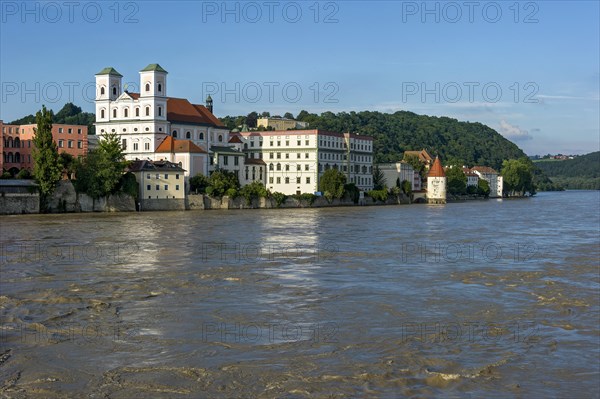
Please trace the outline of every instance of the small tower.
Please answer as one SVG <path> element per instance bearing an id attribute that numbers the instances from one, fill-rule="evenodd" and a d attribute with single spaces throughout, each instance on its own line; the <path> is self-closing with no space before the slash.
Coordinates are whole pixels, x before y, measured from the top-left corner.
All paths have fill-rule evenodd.
<path id="1" fill-rule="evenodd" d="M 121 94 L 121 85 L 122 75 L 113 68 L 111 67 L 105 68 L 95 75 L 96 83 L 96 97 L 95 101 L 96 109 L 96 122 L 109 121 L 110 109 L 110 105 L 111 101 L 115 101 Z"/>
<path id="2" fill-rule="evenodd" d="M 439 204 L 446 204 L 446 185 L 447 179 L 444 170 L 438 157 L 436 156 L 435 160 L 429 171 L 427 178 L 427 199 L 428 203 Z"/>
<path id="3" fill-rule="evenodd" d="M 211 96 L 209 94 L 208 97 L 206 99 L 206 107 L 210 113 L 213 113 L 213 100 Z"/>
<path id="4" fill-rule="evenodd" d="M 167 84 L 166 79 L 168 72 L 158 64 L 151 64 L 140 71 L 140 97 L 167 97 Z"/>

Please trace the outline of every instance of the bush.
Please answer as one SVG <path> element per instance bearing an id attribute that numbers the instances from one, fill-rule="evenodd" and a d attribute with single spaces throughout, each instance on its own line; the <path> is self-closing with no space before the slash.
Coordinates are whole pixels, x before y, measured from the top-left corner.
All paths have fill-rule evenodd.
<path id="1" fill-rule="evenodd" d="M 239 192 L 240 195 L 246 199 L 246 205 L 251 206 L 252 200 L 257 198 L 266 197 L 268 193 L 264 185 L 259 181 L 255 181 L 241 188 Z"/>
<path id="2" fill-rule="evenodd" d="M 0 179 L 11 179 L 12 177 L 11 173 L 7 171 L 3 171 L 2 176 L 1 174 Z"/>
<path id="3" fill-rule="evenodd" d="M 375 201 L 379 201 L 384 202 L 387 200 L 388 196 L 388 191 L 384 189 L 382 190 L 372 190 L 368 192 L 367 191 L 367 195 L 374 199 Z"/>
<path id="4" fill-rule="evenodd" d="M 32 177 L 30 171 L 24 168 L 25 169 L 21 169 L 16 176 L 17 179 L 31 179 Z"/>
<path id="5" fill-rule="evenodd" d="M 223 170 L 219 170 L 212 173 L 209 179 L 209 185 L 205 190 L 207 194 L 217 197 L 222 197 L 223 195 L 227 195 L 234 199 L 237 195 L 237 192 L 240 186 L 238 180 L 237 175 L 232 172 L 227 171 Z M 211 189 L 209 193 L 209 188 Z"/>
<path id="6" fill-rule="evenodd" d="M 139 185 L 134 174 L 130 172 L 126 172 L 128 173 L 123 174 L 120 179 L 116 191 L 122 192 L 135 198 L 138 198 Z"/>
<path id="7" fill-rule="evenodd" d="M 317 196 L 311 193 L 304 193 L 300 195 L 301 199 L 307 202 L 309 206 L 312 206 L 315 201 L 317 197 Z"/>
<path id="8" fill-rule="evenodd" d="M 284 194 L 279 192 L 275 192 L 271 194 L 271 196 L 275 201 L 276 207 L 278 208 L 284 203 L 287 198 L 288 197 Z"/>
<path id="9" fill-rule="evenodd" d="M 411 182 L 407 181 L 408 180 L 403 180 L 401 184 L 401 186 L 402 192 L 408 196 L 410 196 L 412 193 L 412 186 Z"/>
<path id="10" fill-rule="evenodd" d="M 334 198 L 341 199 L 344 195 L 344 187 L 346 182 L 346 178 L 344 174 L 336 169 L 330 169 L 325 171 L 321 177 L 319 183 L 319 189 L 330 203 Z"/>
<path id="11" fill-rule="evenodd" d="M 190 190 L 193 192 L 199 193 L 201 194 L 205 193 L 206 188 L 209 186 L 209 178 L 201 174 L 198 174 L 189 179 L 190 186 Z"/>
<path id="12" fill-rule="evenodd" d="M 352 199 L 355 204 L 359 201 L 360 190 L 356 187 L 355 183 L 349 183 L 344 185 L 344 191 L 345 195 L 347 195 Z"/>

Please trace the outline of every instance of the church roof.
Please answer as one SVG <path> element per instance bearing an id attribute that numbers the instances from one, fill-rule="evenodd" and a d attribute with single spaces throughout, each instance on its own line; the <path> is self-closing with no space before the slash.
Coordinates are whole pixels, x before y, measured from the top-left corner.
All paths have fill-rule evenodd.
<path id="1" fill-rule="evenodd" d="M 179 140 L 172 137 L 168 136 L 158 147 L 155 152 L 158 153 L 206 153 L 206 151 L 200 147 L 189 140 Z"/>
<path id="2" fill-rule="evenodd" d="M 139 72 L 152 71 L 156 71 L 161 72 L 168 73 L 165 69 L 160 66 L 160 65 L 156 63 L 154 64 L 150 64 Z"/>
<path id="3" fill-rule="evenodd" d="M 428 174 L 428 177 L 444 177 L 446 176 L 443 168 L 439 159 L 439 157 L 436 157 L 434 162 Z"/>
<path id="4" fill-rule="evenodd" d="M 219 127 L 225 127 L 205 106 L 190 103 L 187 99 L 167 97 L 167 120 L 171 122 L 175 122 L 208 125 Z"/>
<path id="5" fill-rule="evenodd" d="M 123 76 L 112 67 L 106 67 L 96 74 L 96 76 L 101 75 L 111 75 L 121 77 Z"/>

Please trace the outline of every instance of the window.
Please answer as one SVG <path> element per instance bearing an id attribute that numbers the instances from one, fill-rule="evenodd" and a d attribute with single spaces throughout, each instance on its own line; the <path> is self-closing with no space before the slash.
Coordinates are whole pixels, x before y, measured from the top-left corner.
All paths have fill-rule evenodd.
<path id="1" fill-rule="evenodd" d="M 77 148 L 80 149 L 84 148 L 83 147 L 83 141 L 79 140 L 77 144 Z"/>
<path id="2" fill-rule="evenodd" d="M 173 130 L 172 135 L 173 138 L 177 138 L 177 134 L 178 134 L 176 130 Z"/>
<path id="3" fill-rule="evenodd" d="M 296 183 L 299 184 L 301 184 L 301 177 L 297 177 L 296 179 Z"/>
<path id="4" fill-rule="evenodd" d="M 221 142 L 223 141 L 223 136 L 221 135 L 218 136 L 218 141 Z"/>
<path id="5" fill-rule="evenodd" d="M 286 140 L 286 146 L 289 146 L 289 140 Z"/>
<path id="6" fill-rule="evenodd" d="M 187 132 L 186 133 L 186 139 L 191 139 L 191 132 L 189 131 Z"/>
<path id="7" fill-rule="evenodd" d="M 166 179 L 168 179 L 169 175 L 167 174 L 165 174 L 164 177 Z"/>
<path id="8" fill-rule="evenodd" d="M 277 155 L 277 159 L 281 159 L 281 153 L 278 152 Z"/>
<path id="9" fill-rule="evenodd" d="M 115 87 L 113 87 L 113 96 L 116 96 L 117 94 L 117 88 Z"/>
<path id="10" fill-rule="evenodd" d="M 285 170 L 288 171 L 290 170 L 290 165 L 288 164 L 285 165 Z"/>
<path id="11" fill-rule="evenodd" d="M 301 164 L 297 164 L 297 171 L 301 171 Z"/>
<path id="12" fill-rule="evenodd" d="M 291 154 L 287 153 L 285 155 L 286 160 L 287 159 L 289 159 L 289 155 Z"/>
<path id="13" fill-rule="evenodd" d="M 178 174 L 176 174 L 175 177 L 176 180 L 178 180 L 180 175 Z"/>
<path id="14" fill-rule="evenodd" d="M 128 108 L 125 108 L 124 111 L 124 117 L 127 118 L 128 116 Z"/>
<path id="15" fill-rule="evenodd" d="M 274 159 L 274 153 L 269 153 L 269 157 L 270 159 Z"/>
<path id="16" fill-rule="evenodd" d="M 64 140 L 58 140 L 58 147 L 60 148 L 64 148 Z"/>
<path id="17" fill-rule="evenodd" d="M 80 127 L 78 130 L 78 134 L 82 134 L 82 130 Z"/>
<path id="18" fill-rule="evenodd" d="M 309 140 L 305 140 L 305 145 L 308 146 L 309 144 Z"/>
<path id="19" fill-rule="evenodd" d="M 305 171 L 309 171 L 310 167 L 309 164 L 305 164 Z"/>
<path id="20" fill-rule="evenodd" d="M 297 146 L 301 146 L 301 140 L 297 140 Z"/>
<path id="21" fill-rule="evenodd" d="M 199 135 L 199 139 L 202 140 L 204 140 L 204 134 L 202 131 Z"/>
<path id="22" fill-rule="evenodd" d="M 150 144 L 151 143 L 148 142 L 144 143 L 145 150 L 150 150 Z"/>
<path id="23" fill-rule="evenodd" d="M 63 128 L 61 127 L 59 127 L 58 131 L 59 133 L 63 133 Z"/>
<path id="24" fill-rule="evenodd" d="M 147 190 L 150 191 L 151 189 L 151 185 L 147 185 Z"/>
<path id="25" fill-rule="evenodd" d="M 167 190 L 168 190 L 168 185 L 164 185 L 164 189 Z"/>
<path id="26" fill-rule="evenodd" d="M 223 157 L 223 165 L 228 165 L 228 156 L 226 155 L 224 156 Z"/>
<path id="27" fill-rule="evenodd" d="M 158 92 L 162 92 L 162 85 L 160 82 L 158 85 Z"/>
<path id="28" fill-rule="evenodd" d="M 309 153 L 305 153 L 305 159 L 308 159 L 309 157 Z"/>
<path id="29" fill-rule="evenodd" d="M 297 159 L 300 159 L 301 158 L 301 154 L 299 153 L 297 153 Z"/>
<path id="30" fill-rule="evenodd" d="M 310 177 L 306 177 L 306 184 L 310 184 Z"/>
<path id="31" fill-rule="evenodd" d="M 177 191 L 180 189 L 180 185 L 177 185 L 175 186 Z"/>
<path id="32" fill-rule="evenodd" d="M 281 171 L 281 165 L 279 162 L 277 165 L 277 170 L 280 171 Z"/>
<path id="33" fill-rule="evenodd" d="M 138 143 L 133 143 L 133 149 L 134 151 L 138 151 L 139 147 L 138 149 Z"/>
<path id="34" fill-rule="evenodd" d="M 105 88 L 103 87 L 101 87 L 100 92 L 101 95 L 105 95 Z"/>
<path id="35" fill-rule="evenodd" d="M 101 119 L 104 119 L 105 117 L 105 111 L 103 108 L 100 113 L 101 117 Z"/>
<path id="36" fill-rule="evenodd" d="M 272 177 L 269 178 L 269 183 L 272 184 L 273 184 L 274 178 Z"/>
<path id="37" fill-rule="evenodd" d="M 250 147 L 254 147 L 254 142 L 252 142 L 254 141 L 250 142 Z"/>
<path id="38" fill-rule="evenodd" d="M 140 112 L 138 111 L 140 111 L 139 107 L 135 109 L 135 116 L 138 117 L 140 116 Z"/>
<path id="39" fill-rule="evenodd" d="M 162 107 L 159 106 L 158 109 L 158 116 L 162 116 Z"/>
<path id="40" fill-rule="evenodd" d="M 160 190 L 160 186 L 158 185 L 154 186 L 156 187 L 156 190 Z"/>
<path id="41" fill-rule="evenodd" d="M 150 107 L 146 107 L 145 110 L 145 115 L 148 116 L 150 115 Z"/>
<path id="42" fill-rule="evenodd" d="M 289 184 L 290 180 L 290 178 L 288 177 L 285 178 L 285 183 L 288 184 Z"/>
<path id="43" fill-rule="evenodd" d="M 116 118 L 117 116 L 117 109 L 113 109 L 113 118 Z"/>
<path id="44" fill-rule="evenodd" d="M 269 164 L 269 170 L 272 171 L 274 170 L 274 166 L 271 162 L 271 164 Z"/>
<path id="45" fill-rule="evenodd" d="M 148 92 L 150 91 L 150 85 L 148 82 L 145 86 L 145 91 Z"/>
<path id="46" fill-rule="evenodd" d="M 239 159 L 236 155 L 234 158 L 234 166 L 238 166 L 239 164 Z"/>
<path id="47" fill-rule="evenodd" d="M 68 134 L 72 134 L 72 128 L 68 128 Z"/>
<path id="48" fill-rule="evenodd" d="M 157 172 L 156 175 L 155 174 L 157 181 L 159 179 L 159 175 Z"/>
<path id="49" fill-rule="evenodd" d="M 281 141 L 277 141 L 277 146 L 281 146 Z"/>
<path id="50" fill-rule="evenodd" d="M 276 182 L 278 183 L 276 184 L 281 184 L 281 177 L 277 177 Z"/>

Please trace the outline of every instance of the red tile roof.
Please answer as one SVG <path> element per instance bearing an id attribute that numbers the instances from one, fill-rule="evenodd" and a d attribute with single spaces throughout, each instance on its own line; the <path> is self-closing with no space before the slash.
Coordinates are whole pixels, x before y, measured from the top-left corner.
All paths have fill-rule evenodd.
<path id="1" fill-rule="evenodd" d="M 158 147 L 155 152 L 160 153 L 206 153 L 206 151 L 189 140 L 179 140 L 172 137 L 168 136 Z"/>
<path id="2" fill-rule="evenodd" d="M 211 113 L 202 105 L 192 104 L 186 99 L 167 97 L 167 119 L 171 122 L 178 122 L 211 125 L 219 127 L 224 127 L 224 125 Z"/>
<path id="3" fill-rule="evenodd" d="M 244 162 L 245 162 L 246 165 L 266 165 L 265 161 L 261 159 L 251 158 L 246 158 Z"/>
<path id="4" fill-rule="evenodd" d="M 240 143 L 240 144 L 242 143 L 241 139 L 237 136 L 232 136 L 229 141 L 228 143 L 232 144 L 235 143 Z"/>
<path id="5" fill-rule="evenodd" d="M 474 172 L 477 171 L 481 173 L 488 174 L 498 174 L 498 172 L 493 169 L 493 168 L 485 166 L 474 166 L 474 167 L 470 169 Z"/>
<path id="6" fill-rule="evenodd" d="M 126 91 L 126 92 L 131 98 L 135 100 L 139 99 L 140 95 L 139 93 L 129 92 Z"/>
<path id="7" fill-rule="evenodd" d="M 428 177 L 444 177 L 446 176 L 443 168 L 439 159 L 439 157 L 436 157 L 434 162 L 428 174 Z"/>

